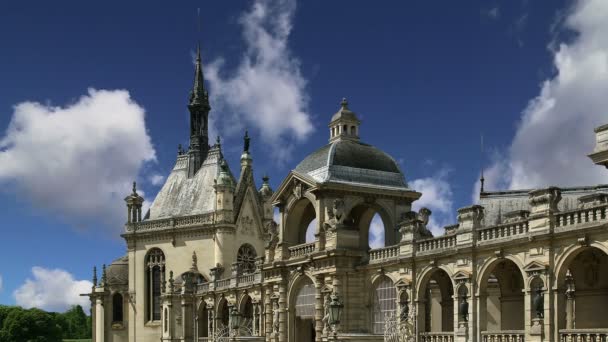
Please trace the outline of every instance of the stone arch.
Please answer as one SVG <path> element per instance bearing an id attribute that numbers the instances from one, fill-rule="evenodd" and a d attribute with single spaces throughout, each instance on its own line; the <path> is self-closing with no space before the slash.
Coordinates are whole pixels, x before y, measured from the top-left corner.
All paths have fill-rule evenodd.
<path id="1" fill-rule="evenodd" d="M 315 205 L 315 201 L 305 196 L 301 198 L 293 201 L 286 210 L 285 223 L 283 231 L 283 241 L 291 245 L 295 245 L 305 243 L 307 230 L 311 222 L 317 218 L 317 209 Z"/>
<path id="2" fill-rule="evenodd" d="M 416 294 L 418 306 L 418 331 L 423 332 L 449 332 L 454 330 L 454 291 L 455 285 L 450 272 L 446 267 L 428 267 L 422 272 L 418 282 Z"/>
<path id="3" fill-rule="evenodd" d="M 249 294 L 245 292 L 241 297 L 238 305 L 239 311 L 241 315 L 241 326 L 244 326 L 251 330 L 253 325 L 253 298 Z"/>
<path id="4" fill-rule="evenodd" d="M 478 280 L 478 302 L 479 326 L 480 331 L 520 330 L 524 330 L 525 324 L 525 301 L 526 275 L 520 261 L 516 257 L 509 256 L 502 258 L 493 258 L 487 261 L 480 269 Z"/>
<path id="5" fill-rule="evenodd" d="M 566 247 L 563 254 L 556 260 L 555 269 L 554 285 L 554 289 L 558 289 L 562 286 L 568 269 L 572 260 L 587 249 L 590 248 L 596 248 L 604 253 L 608 255 L 608 247 L 600 243 L 596 242 L 592 242 L 587 246 L 577 245 L 573 245 Z"/>
<path id="6" fill-rule="evenodd" d="M 223 295 L 217 303 L 216 314 L 215 316 L 218 324 L 218 330 L 224 329 L 224 328 L 228 327 L 229 321 L 229 310 L 230 310 L 228 301 Z"/>
<path id="7" fill-rule="evenodd" d="M 144 290 L 145 296 L 144 304 L 145 310 L 145 317 L 147 321 L 161 321 L 161 290 L 162 282 L 165 277 L 165 273 L 166 255 L 162 249 L 157 247 L 153 247 L 147 251 L 144 260 L 144 267 L 143 267 L 145 274 L 144 278 L 145 280 Z"/>
<path id="8" fill-rule="evenodd" d="M 205 301 L 201 299 L 197 307 L 196 323 L 197 325 L 196 330 L 197 328 L 197 337 L 209 337 L 209 312 Z"/>
<path id="9" fill-rule="evenodd" d="M 608 254 L 605 247 L 598 244 L 590 244 L 586 246 L 577 246 L 569 250 L 558 265 L 555 272 L 556 284 L 557 329 L 584 329 L 605 328 L 605 317 L 596 313 L 605 311 L 608 301 L 608 276 Z"/>
<path id="10" fill-rule="evenodd" d="M 315 312 L 315 300 L 316 290 L 314 277 L 312 277 L 307 274 L 299 274 L 292 279 L 288 288 L 287 304 L 288 326 L 288 340 L 297 342 L 304 341 L 314 341 L 315 335 L 315 322 L 314 318 Z"/>
<path id="11" fill-rule="evenodd" d="M 396 235 L 394 219 L 390 213 L 392 213 L 380 203 L 376 202 L 366 202 L 363 198 L 352 203 L 349 208 L 345 211 L 354 226 L 359 232 L 359 244 L 361 249 L 365 250 L 369 250 L 369 236 L 372 220 L 376 214 L 379 216 L 384 227 L 384 246 L 394 245 L 396 242 Z"/>

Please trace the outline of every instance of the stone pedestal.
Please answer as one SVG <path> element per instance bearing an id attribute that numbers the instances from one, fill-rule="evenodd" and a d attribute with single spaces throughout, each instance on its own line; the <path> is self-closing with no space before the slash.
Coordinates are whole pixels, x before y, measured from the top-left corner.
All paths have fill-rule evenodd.
<path id="1" fill-rule="evenodd" d="M 456 342 L 467 342 L 468 340 L 468 322 L 459 322 L 458 326 L 458 330 L 456 332 Z"/>
<path id="2" fill-rule="evenodd" d="M 541 342 L 543 339 L 543 319 L 539 318 L 536 318 L 532 320 L 532 324 L 530 328 L 530 334 L 529 332 L 530 337 L 529 341 L 532 342 Z"/>

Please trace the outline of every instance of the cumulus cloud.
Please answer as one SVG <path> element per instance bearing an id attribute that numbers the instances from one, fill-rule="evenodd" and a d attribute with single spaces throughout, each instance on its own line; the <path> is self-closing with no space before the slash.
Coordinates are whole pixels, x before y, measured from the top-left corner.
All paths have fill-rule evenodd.
<path id="1" fill-rule="evenodd" d="M 504 158 L 499 158 L 486 170 L 487 190 L 500 188 L 523 189 L 552 185 L 563 186 L 587 185 L 608 182 L 608 174 L 605 169 L 595 166 L 586 155 L 591 152 L 594 146 L 594 127 L 608 122 L 608 33 L 608 2 L 601 0 L 579 0 L 569 11 L 560 28 L 575 33 L 574 38 L 566 42 L 551 42 L 555 75 L 543 82 L 538 96 L 531 100 L 523 111 L 514 137 L 509 149 L 504 152 Z"/>
<path id="2" fill-rule="evenodd" d="M 86 313 L 91 306 L 88 298 L 79 295 L 90 292 L 93 284 L 89 281 L 85 280 L 75 280 L 72 274 L 64 270 L 58 269 L 48 269 L 40 267 L 33 267 L 32 272 L 33 278 L 26 279 L 25 283 L 15 290 L 13 294 L 17 305 L 27 308 L 34 307 L 49 311 L 62 312 L 74 305 L 81 305 Z"/>
<path id="3" fill-rule="evenodd" d="M 157 174 L 153 174 L 148 177 L 148 179 L 149 183 L 155 186 L 162 185 L 165 178 L 163 175 Z"/>
<path id="4" fill-rule="evenodd" d="M 450 170 L 442 169 L 431 177 L 417 179 L 409 182 L 409 186 L 422 194 L 421 198 L 413 203 L 413 210 L 418 211 L 420 208 L 425 207 L 431 210 L 432 214 L 429 220 L 428 228 L 435 236 L 443 234 L 443 227 L 453 223 L 454 210 L 453 209 L 453 193 L 447 178 Z"/>
<path id="5" fill-rule="evenodd" d="M 9 186 L 29 200 L 37 207 L 60 215 L 80 225 L 91 220 L 119 226 L 124 220 L 124 204 L 122 200 L 131 188 L 131 182 L 135 179 L 144 163 L 155 160 L 155 151 L 146 130 L 144 119 L 144 109 L 132 100 L 129 93 L 124 90 L 101 90 L 89 89 L 87 93 L 74 102 L 63 107 L 27 101 L 16 105 L 8 128 L 4 136 L 0 138 L 0 185 Z"/>
<path id="6" fill-rule="evenodd" d="M 370 248 L 380 248 L 385 246 L 385 228 L 380 215 L 376 214 L 372 219 L 370 224 L 369 233 L 369 237 L 368 241 Z"/>
<path id="7" fill-rule="evenodd" d="M 305 88 L 307 83 L 300 71 L 299 61 L 292 55 L 288 47 L 288 39 L 291 31 L 296 5 L 295 0 L 256 0 L 248 11 L 238 20 L 242 28 L 246 49 L 237 68 L 232 73 L 224 70 L 224 61 L 220 58 L 206 67 L 206 76 L 210 84 L 212 106 L 222 113 L 212 124 L 225 133 L 231 135 L 241 131 L 246 127 L 253 128 L 259 132 L 264 142 L 274 147 L 273 152 L 278 161 L 284 161 L 290 154 L 293 144 L 306 138 L 311 132 L 313 127 L 308 109 L 309 100 Z"/>

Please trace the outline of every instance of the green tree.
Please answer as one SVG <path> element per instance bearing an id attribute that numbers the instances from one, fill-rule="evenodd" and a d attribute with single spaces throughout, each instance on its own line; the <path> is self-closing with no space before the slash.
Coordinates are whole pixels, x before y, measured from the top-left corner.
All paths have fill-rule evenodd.
<path id="1" fill-rule="evenodd" d="M 38 309 L 32 309 L 26 310 L 20 309 L 18 310 L 11 310 L 7 317 L 4 319 L 2 333 L 0 337 L 8 341 L 39 342 L 62 342 L 62 335 L 60 326 L 58 325 L 54 315 Z"/>
<path id="2" fill-rule="evenodd" d="M 87 317 L 83 309 L 80 305 L 76 305 L 69 310 L 62 314 L 58 318 L 58 322 L 61 321 L 60 325 L 62 326 L 63 330 L 63 338 L 68 339 L 82 339 L 90 337 L 91 332 L 88 327 Z"/>

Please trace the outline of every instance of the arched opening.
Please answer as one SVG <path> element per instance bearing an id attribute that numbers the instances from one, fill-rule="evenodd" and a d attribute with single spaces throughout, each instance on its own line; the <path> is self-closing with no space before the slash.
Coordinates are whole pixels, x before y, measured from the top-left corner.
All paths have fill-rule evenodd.
<path id="1" fill-rule="evenodd" d="M 306 198 L 302 198 L 292 205 L 287 214 L 285 230 L 284 241 L 292 245 L 304 244 L 307 240 L 307 232 L 312 223 L 316 218 L 316 212 L 313 203 Z M 310 227 L 313 228 L 312 232 L 313 238 L 316 227 Z"/>
<path id="2" fill-rule="evenodd" d="M 290 341 L 301 342 L 310 342 L 315 341 L 315 287 L 313 281 L 307 277 L 303 277 L 292 290 L 291 298 L 289 308 L 290 318 Z"/>
<path id="3" fill-rule="evenodd" d="M 315 233 L 317 224 L 317 220 L 315 217 L 309 224 L 306 230 L 305 237 L 305 243 L 310 243 L 315 241 Z"/>
<path id="4" fill-rule="evenodd" d="M 386 237 L 385 236 L 385 226 L 379 214 L 375 214 L 372 219 L 370 223 L 368 238 L 368 243 L 369 247 L 373 249 L 376 248 L 380 248 L 385 246 Z"/>
<path id="5" fill-rule="evenodd" d="M 365 250 L 387 246 L 395 244 L 395 229 L 391 229 L 393 226 L 389 215 L 384 211 L 382 207 L 375 205 L 360 204 L 351 209 L 349 216 L 350 220 L 345 224 L 351 224 L 359 230 L 359 240 L 360 248 Z"/>
<path id="6" fill-rule="evenodd" d="M 481 331 L 495 331 L 508 330 L 523 331 L 525 323 L 524 286 L 523 276 L 519 267 L 512 261 L 508 259 L 502 259 L 489 266 L 485 276 L 481 277 L 480 286 L 480 325 Z"/>
<path id="7" fill-rule="evenodd" d="M 218 326 L 217 330 L 219 331 L 223 330 L 228 329 L 229 325 L 229 308 L 228 303 L 226 299 L 222 299 L 218 305 L 218 310 L 217 314 Z"/>
<path id="8" fill-rule="evenodd" d="M 566 261 L 558 277 L 558 329 L 591 329 L 608 328 L 605 316 L 597 313 L 604 313 L 608 304 L 608 255 L 603 251 L 594 247 L 586 247 L 579 250 Z"/>
<path id="9" fill-rule="evenodd" d="M 146 319 L 149 321 L 159 321 L 161 318 L 161 285 L 164 277 L 165 265 L 165 257 L 163 252 L 157 248 L 152 248 L 145 257 L 146 287 L 146 298 L 145 302 L 146 312 Z"/>
<path id="10" fill-rule="evenodd" d="M 418 296 L 420 302 L 418 315 L 420 327 L 419 328 L 421 332 L 451 332 L 454 328 L 454 291 L 452 281 L 449 275 L 443 269 L 437 268 L 428 275 L 423 278 L 419 291 Z"/>
<path id="11" fill-rule="evenodd" d="M 114 293 L 112 297 L 112 322 L 122 323 L 123 321 L 123 296 L 119 293 Z"/>
<path id="12" fill-rule="evenodd" d="M 207 304 L 203 301 L 199 306 L 197 317 L 197 325 L 198 337 L 209 337 L 209 320 L 208 311 L 206 305 Z"/>
<path id="13" fill-rule="evenodd" d="M 256 269 L 256 263 L 257 253 L 254 247 L 247 243 L 245 243 L 238 248 L 237 255 L 237 262 L 239 262 L 242 268 L 243 273 L 247 274 L 254 273 Z"/>
<path id="14" fill-rule="evenodd" d="M 372 295 L 372 332 L 375 334 L 384 334 L 385 331 L 386 321 L 396 315 L 397 291 L 393 282 L 388 276 L 382 274 L 375 282 L 373 286 Z"/>
<path id="15" fill-rule="evenodd" d="M 253 312 L 253 303 L 251 297 L 247 294 L 241 301 L 240 309 L 239 309 L 241 316 L 241 326 L 246 328 L 249 332 L 253 332 L 253 321 L 254 317 Z"/>

